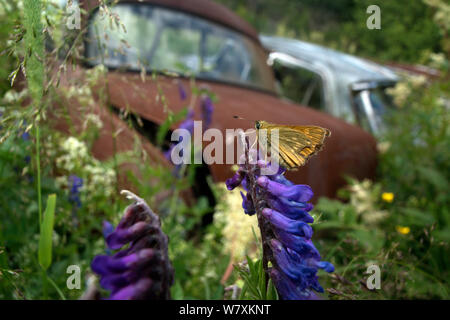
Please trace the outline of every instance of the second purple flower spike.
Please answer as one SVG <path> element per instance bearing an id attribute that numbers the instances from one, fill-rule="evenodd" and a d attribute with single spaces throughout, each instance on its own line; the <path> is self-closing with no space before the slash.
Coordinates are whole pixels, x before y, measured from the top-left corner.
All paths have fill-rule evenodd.
<path id="1" fill-rule="evenodd" d="M 148 206 L 145 201 L 128 191 L 121 191 L 136 202 L 125 209 L 124 215 L 115 230 L 111 231 L 111 226 L 107 225 L 106 242 L 110 249 L 117 250 L 128 244 L 127 248 L 119 251 L 113 255 L 100 255 L 95 257 L 92 262 L 92 270 L 100 276 L 100 286 L 111 291 L 110 300 L 137 300 L 148 299 L 163 300 L 170 299 L 170 287 L 173 283 L 174 272 L 168 256 L 168 238 L 161 229 L 160 219 Z"/>

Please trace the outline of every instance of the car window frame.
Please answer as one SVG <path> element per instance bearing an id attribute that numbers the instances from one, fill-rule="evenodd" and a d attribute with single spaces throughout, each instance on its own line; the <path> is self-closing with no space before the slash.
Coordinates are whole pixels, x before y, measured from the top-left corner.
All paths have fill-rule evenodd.
<path id="1" fill-rule="evenodd" d="M 380 89 L 385 89 L 394 86 L 397 82 L 393 80 L 383 80 L 379 81 L 375 80 L 363 80 L 365 81 L 360 81 L 350 84 L 349 86 L 351 101 L 352 108 L 359 126 L 365 130 L 369 130 L 372 134 L 377 135 L 381 134 L 385 128 L 383 123 L 378 124 L 376 120 L 373 116 L 375 112 L 370 96 L 373 90 Z M 361 115 L 356 101 L 357 96 L 362 96 L 363 110 L 365 114 Z M 369 125 L 369 129 L 362 127 L 362 116 L 366 118 Z M 372 117 L 368 118 L 370 114 Z"/>

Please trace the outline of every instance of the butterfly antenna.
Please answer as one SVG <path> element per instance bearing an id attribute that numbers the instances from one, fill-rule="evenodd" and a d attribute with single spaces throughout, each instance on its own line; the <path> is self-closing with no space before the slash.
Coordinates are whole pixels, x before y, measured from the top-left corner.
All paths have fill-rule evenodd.
<path id="1" fill-rule="evenodd" d="M 234 115 L 233 117 L 234 119 L 243 120 L 249 120 L 247 119 L 246 119 L 237 115 Z M 254 134 L 252 133 L 256 131 L 257 130 L 252 130 L 252 131 L 244 133 L 244 135 L 249 136 L 250 134 Z"/>
<path id="2" fill-rule="evenodd" d="M 258 120 L 247 119 L 237 115 L 234 115 L 233 117 L 234 119 L 243 120 L 247 120 L 256 122 Z"/>

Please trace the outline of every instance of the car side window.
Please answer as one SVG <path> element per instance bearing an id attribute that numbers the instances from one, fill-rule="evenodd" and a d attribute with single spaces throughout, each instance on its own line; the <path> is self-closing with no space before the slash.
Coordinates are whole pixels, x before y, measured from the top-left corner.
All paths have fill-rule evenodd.
<path id="1" fill-rule="evenodd" d="M 287 66 L 275 60 L 273 66 L 275 75 L 281 86 L 282 95 L 297 103 L 311 107 L 318 110 L 322 110 L 325 108 L 324 103 L 323 81 L 319 74 L 300 67 L 295 67 Z"/>

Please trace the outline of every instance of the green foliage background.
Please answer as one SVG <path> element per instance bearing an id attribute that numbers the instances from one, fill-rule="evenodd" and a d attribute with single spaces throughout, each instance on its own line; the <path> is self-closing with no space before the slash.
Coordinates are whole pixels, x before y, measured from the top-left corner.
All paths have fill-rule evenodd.
<path id="1" fill-rule="evenodd" d="M 370 0 L 344 0 L 340 1 L 326 0 L 218 0 L 249 22 L 261 33 L 301 39 L 313 42 L 362 56 L 370 57 L 376 60 L 387 61 L 417 62 L 421 60 L 424 53 L 430 51 L 437 52 L 442 51 L 444 38 L 432 17 L 436 10 L 422 1 L 411 1 L 405 0 L 395 1 L 383 0 L 375 2 Z M 366 21 L 369 16 L 366 12 L 367 6 L 377 4 L 381 10 L 381 30 L 369 30 L 366 25 Z"/>

